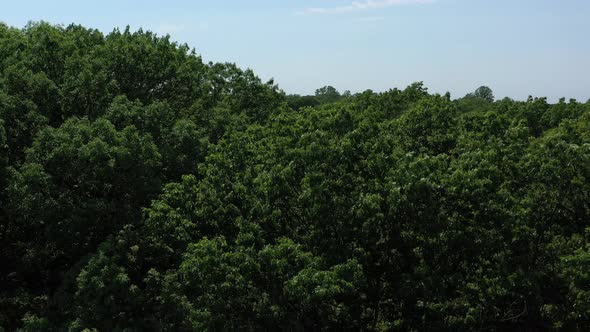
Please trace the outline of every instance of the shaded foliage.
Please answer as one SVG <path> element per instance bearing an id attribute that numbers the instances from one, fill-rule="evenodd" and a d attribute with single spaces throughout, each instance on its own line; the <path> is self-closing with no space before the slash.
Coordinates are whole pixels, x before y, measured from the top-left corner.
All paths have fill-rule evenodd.
<path id="1" fill-rule="evenodd" d="M 272 81 L 263 82 L 252 72 L 230 64 L 204 63 L 193 50 L 147 31 L 116 30 L 107 35 L 79 26 L 55 26 L 41 22 L 17 29 L 0 24 L 0 241 L 0 330 L 40 331 L 351 330 L 453 331 L 540 330 L 586 331 L 590 326 L 590 103 L 562 100 L 552 105 L 544 98 L 496 101 L 490 88 L 482 87 L 461 99 L 429 93 L 422 82 L 384 92 L 342 93 L 330 86 L 318 89 L 314 96 L 285 95 Z"/>

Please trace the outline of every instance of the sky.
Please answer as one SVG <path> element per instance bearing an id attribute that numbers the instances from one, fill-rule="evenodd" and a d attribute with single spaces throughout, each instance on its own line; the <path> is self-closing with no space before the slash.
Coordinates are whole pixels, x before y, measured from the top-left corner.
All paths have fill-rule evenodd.
<path id="1" fill-rule="evenodd" d="M 497 98 L 507 97 L 522 100 L 530 96 L 545 96 L 554 101 L 562 97 L 587 101 L 590 97 L 590 0 L 261 0 L 100 0 L 2 1 L 0 20 L 12 26 L 23 27 L 30 21 L 42 20 L 56 24 L 78 23 L 108 33 L 116 27 L 150 30 L 160 34 L 169 34 L 173 40 L 190 45 L 207 62 L 233 62 L 244 68 L 252 68 L 264 81 L 272 78 L 286 93 L 311 94 L 319 87 L 331 85 L 342 91 L 360 92 L 369 89 L 380 91 L 405 87 L 413 82 L 423 81 L 431 92 L 445 93 L 449 91 L 454 98 L 460 97 L 482 85 L 490 86 Z"/>

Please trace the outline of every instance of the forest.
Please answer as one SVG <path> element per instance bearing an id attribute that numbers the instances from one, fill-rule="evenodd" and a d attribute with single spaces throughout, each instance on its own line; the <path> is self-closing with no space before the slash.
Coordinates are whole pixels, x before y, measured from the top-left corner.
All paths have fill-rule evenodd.
<path id="1" fill-rule="evenodd" d="M 35 21 L 20 29 L 0 23 L 0 331 L 543 331 L 590 331 L 590 101 L 564 100 L 553 103 L 542 97 L 496 100 L 491 89 L 483 86 L 460 98 L 430 92 L 422 82 L 384 92 L 341 93 L 332 86 L 319 87 L 312 96 L 288 95 L 273 81 L 264 82 L 256 74 L 230 63 L 207 63 L 190 47 L 146 30 L 116 29 L 108 34 L 78 25 L 64 26 Z"/>

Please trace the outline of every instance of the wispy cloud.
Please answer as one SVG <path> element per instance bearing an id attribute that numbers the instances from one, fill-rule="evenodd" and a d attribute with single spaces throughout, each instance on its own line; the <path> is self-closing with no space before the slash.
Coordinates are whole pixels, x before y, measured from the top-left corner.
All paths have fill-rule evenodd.
<path id="1" fill-rule="evenodd" d="M 436 0 L 363 0 L 361 1 L 355 1 L 348 5 L 331 7 L 313 7 L 307 8 L 300 12 L 300 14 L 322 14 L 337 13 L 358 11 L 391 7 L 396 6 L 431 3 Z"/>

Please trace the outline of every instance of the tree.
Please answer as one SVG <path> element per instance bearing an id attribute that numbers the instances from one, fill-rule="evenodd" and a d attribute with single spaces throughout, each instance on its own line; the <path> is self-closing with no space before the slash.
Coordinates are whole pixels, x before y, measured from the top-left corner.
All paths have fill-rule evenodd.
<path id="1" fill-rule="evenodd" d="M 468 93 L 466 97 L 475 98 L 479 98 L 484 100 L 488 102 L 493 102 L 495 97 L 494 98 L 493 92 L 489 87 L 485 86 L 482 86 L 478 88 L 472 93 Z"/>
<path id="2" fill-rule="evenodd" d="M 295 110 L 299 110 L 304 107 L 312 107 L 320 105 L 320 103 L 317 99 L 316 96 L 307 96 L 293 95 L 289 95 L 285 98 L 287 98 L 287 102 L 290 107 Z"/>
<path id="3" fill-rule="evenodd" d="M 341 97 L 340 93 L 333 87 L 331 86 L 325 86 L 321 88 L 320 88 L 315 91 L 315 96 L 318 101 L 322 104 L 331 103 L 338 101 Z"/>
<path id="4" fill-rule="evenodd" d="M 326 330 L 406 331 L 589 330 L 590 192 L 590 104 L 562 99 L 553 105 L 544 98 L 494 100 L 493 91 L 483 86 L 460 100 L 431 93 L 421 82 L 379 93 L 368 90 L 354 95 L 324 86 L 313 96 L 285 95 L 272 80 L 264 83 L 253 72 L 228 63 L 203 63 L 193 50 L 148 31 L 116 30 L 108 34 L 78 26 L 55 26 L 40 22 L 16 30 L 0 23 L 0 288 L 0 331 L 81 331 Z"/>

